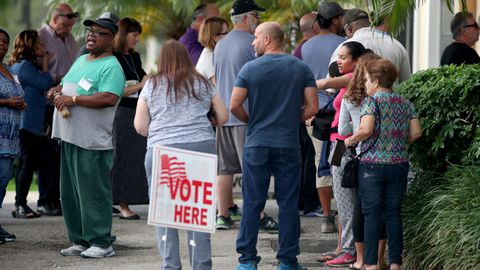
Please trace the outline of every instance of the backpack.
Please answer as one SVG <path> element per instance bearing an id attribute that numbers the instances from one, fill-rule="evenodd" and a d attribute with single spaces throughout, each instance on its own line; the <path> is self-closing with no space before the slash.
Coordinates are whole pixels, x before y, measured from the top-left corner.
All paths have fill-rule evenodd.
<path id="1" fill-rule="evenodd" d="M 337 132 L 338 128 L 332 128 L 331 126 L 334 119 L 335 114 L 335 110 L 333 106 L 333 102 L 339 91 L 333 95 L 330 95 L 325 91 L 318 92 L 320 108 L 312 122 L 313 129 L 312 136 L 322 141 L 330 141 L 330 134 L 333 132 Z"/>

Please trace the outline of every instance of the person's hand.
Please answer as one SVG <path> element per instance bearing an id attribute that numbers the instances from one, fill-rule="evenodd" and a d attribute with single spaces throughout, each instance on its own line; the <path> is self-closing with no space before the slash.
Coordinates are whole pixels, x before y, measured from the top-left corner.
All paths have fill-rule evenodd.
<path id="1" fill-rule="evenodd" d="M 47 51 L 45 51 L 44 56 L 42 58 L 42 70 L 45 72 L 49 71 L 48 70 L 48 65 L 50 60 L 53 56 L 53 53 L 51 53 Z"/>
<path id="2" fill-rule="evenodd" d="M 312 123 L 315 118 L 315 116 L 311 117 L 311 118 L 306 120 L 305 123 L 306 126 L 308 127 L 312 126 Z"/>
<path id="3" fill-rule="evenodd" d="M 352 139 L 350 138 L 352 137 L 348 137 L 348 138 L 344 140 L 344 143 L 347 148 L 351 147 L 355 147 L 356 145 L 356 143 L 353 143 Z"/>
<path id="4" fill-rule="evenodd" d="M 65 107 L 68 107 L 76 105 L 73 102 L 73 97 L 71 96 L 65 96 L 60 94 L 56 94 L 54 100 L 55 107 L 60 111 Z"/>
<path id="5" fill-rule="evenodd" d="M 9 97 L 11 98 L 7 99 L 7 103 L 9 107 L 19 110 L 21 110 L 25 109 L 26 105 L 23 98 L 21 97 L 16 96 L 14 97 Z"/>
<path id="6" fill-rule="evenodd" d="M 57 85 L 57 86 L 50 88 L 50 89 L 47 93 L 47 99 L 50 99 L 48 100 L 53 101 L 55 96 L 59 94 L 61 94 L 61 89 L 62 89 L 61 85 Z"/>

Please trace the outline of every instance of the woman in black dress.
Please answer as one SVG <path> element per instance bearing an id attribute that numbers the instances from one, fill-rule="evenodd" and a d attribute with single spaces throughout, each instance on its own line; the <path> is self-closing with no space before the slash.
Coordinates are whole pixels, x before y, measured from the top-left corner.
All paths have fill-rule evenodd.
<path id="1" fill-rule="evenodd" d="M 146 139 L 137 134 L 133 126 L 133 122 L 139 93 L 148 77 L 142 67 L 141 59 L 139 53 L 135 51 L 135 47 L 139 39 L 142 29 L 141 25 L 135 19 L 126 17 L 118 22 L 119 30 L 114 39 L 114 54 L 121 65 L 125 75 L 126 81 L 126 85 L 124 89 L 124 94 L 121 100 L 115 117 L 113 131 L 114 153 L 114 164 L 112 170 L 112 180 L 113 202 L 120 206 L 120 219 L 139 219 L 139 216 L 129 209 L 129 204 L 144 204 L 148 203 L 148 190 L 145 172 L 143 162 L 146 151 Z"/>

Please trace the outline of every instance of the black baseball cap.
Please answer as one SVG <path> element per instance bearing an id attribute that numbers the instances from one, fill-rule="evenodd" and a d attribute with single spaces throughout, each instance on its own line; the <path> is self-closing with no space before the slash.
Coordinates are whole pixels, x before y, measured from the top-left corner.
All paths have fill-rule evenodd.
<path id="1" fill-rule="evenodd" d="M 238 15 L 247 13 L 252 11 L 263 12 L 267 9 L 257 6 L 254 0 L 237 0 L 233 5 L 231 10 L 230 11 L 230 15 Z"/>
<path id="2" fill-rule="evenodd" d="M 341 7 L 338 3 L 334 2 L 322 2 L 319 6 L 319 8 L 317 12 L 317 14 L 327 20 L 338 16 L 342 16 L 345 14 L 346 10 Z"/>
<path id="3" fill-rule="evenodd" d="M 118 30 L 118 27 L 114 21 L 108 18 L 98 18 L 94 20 L 88 19 L 84 21 L 83 20 L 83 25 L 87 26 L 87 27 L 91 26 L 95 24 L 101 27 L 110 30 L 112 33 L 114 37 Z"/>

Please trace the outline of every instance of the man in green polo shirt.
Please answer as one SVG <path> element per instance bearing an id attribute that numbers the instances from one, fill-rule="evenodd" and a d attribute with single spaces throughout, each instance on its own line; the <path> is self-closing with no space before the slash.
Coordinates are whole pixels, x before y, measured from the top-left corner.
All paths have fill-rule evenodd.
<path id="1" fill-rule="evenodd" d="M 61 200 L 69 240 L 74 244 L 70 247 L 60 251 L 63 256 L 80 256 L 88 258 L 96 258 L 109 257 L 115 254 L 112 246 L 115 236 L 111 235 L 112 219 L 111 211 L 112 195 L 110 175 L 113 159 L 112 130 L 114 117 L 125 83 L 124 75 L 120 65 L 112 54 L 113 38 L 118 29 L 114 22 L 108 19 L 95 19 L 82 22 L 86 27 L 86 46 L 90 53 L 78 58 L 63 79 L 60 87 L 55 91 L 51 90 L 48 95 L 54 97 L 55 109 L 52 137 L 56 138 L 61 140 Z M 65 109 L 69 110 L 69 115 L 65 115 Z"/>

